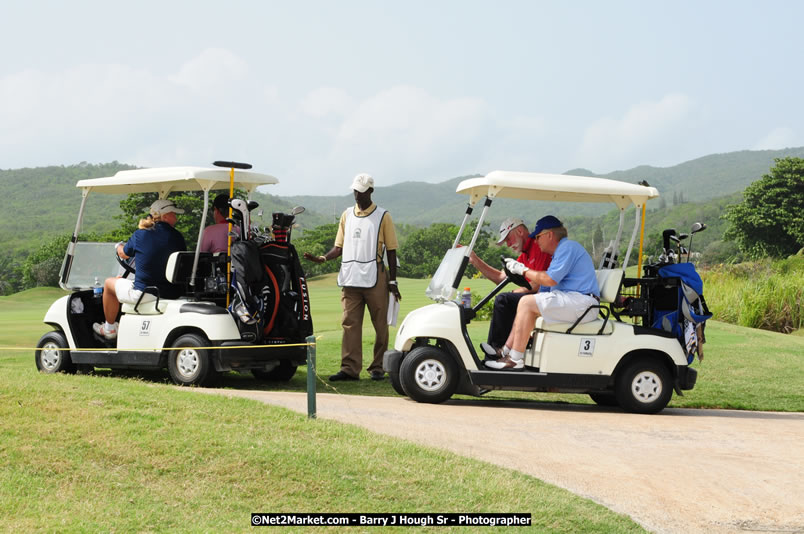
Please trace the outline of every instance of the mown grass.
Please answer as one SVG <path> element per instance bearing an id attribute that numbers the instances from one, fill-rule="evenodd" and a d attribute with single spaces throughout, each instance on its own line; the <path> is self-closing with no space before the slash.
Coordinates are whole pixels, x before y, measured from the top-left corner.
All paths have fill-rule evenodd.
<path id="1" fill-rule="evenodd" d="M 699 374 L 695 388 L 681 396 L 673 395 L 670 407 L 723 408 L 774 411 L 804 411 L 804 337 L 741 327 L 711 320 L 707 323 L 704 361 L 693 363 Z M 317 391 L 346 394 L 392 396 L 396 395 L 387 380 L 379 382 L 368 380 L 365 371 L 358 382 L 328 382 L 327 377 L 340 369 L 341 317 L 340 292 L 335 283 L 333 274 L 310 281 L 312 310 L 317 337 Z M 0 325 L 8 320 L 14 322 L 14 332 L 3 329 L 0 333 L 0 345 L 32 346 L 41 334 L 50 328 L 41 323 L 41 318 L 50 302 L 63 293 L 58 290 L 41 288 L 8 297 L 0 297 Z M 228 373 L 220 382 L 219 387 L 238 389 L 266 389 L 304 392 L 307 388 L 306 367 L 300 367 L 293 379 L 286 384 L 268 384 L 254 380 L 250 374 Z M 495 391 L 485 394 L 484 399 L 515 399 L 532 403 L 593 403 L 587 395 Z M 401 304 L 400 321 L 408 312 L 431 302 L 424 294 L 427 281 L 403 279 L 400 283 L 403 297 Z M 374 338 L 370 321 L 365 319 L 363 333 L 364 370 L 368 365 Z M 476 344 L 486 340 L 488 328 L 487 321 L 473 321 L 468 328 L 471 337 Z M 472 291 L 481 293 L 490 291 L 493 285 L 485 279 L 470 280 Z M 148 380 L 166 384 L 170 381 L 166 372 L 147 373 Z M 136 374 L 98 370 L 97 374 L 103 376 L 137 376 Z M 391 327 L 391 345 L 395 339 L 396 327 Z M 17 343 L 8 342 L 17 338 Z"/>
<path id="2" fill-rule="evenodd" d="M 248 400 L 198 395 L 169 386 L 163 373 L 140 379 L 129 374 L 101 372 L 91 375 L 46 375 L 35 372 L 32 351 L 0 351 L 0 526 L 0 532 L 61 532 L 250 531 L 250 512 L 531 512 L 535 532 L 643 532 L 637 524 L 596 504 L 522 474 L 444 452 L 377 435 L 353 426 L 322 420 L 310 420 L 300 414 Z M 0 323 L 15 325 L 2 331 L 2 346 L 31 346 L 47 327 L 41 324 L 42 313 L 60 291 L 38 290 L 0 299 Z M 510 529 L 461 527 L 459 532 L 502 532 Z M 306 527 L 280 531 L 304 532 L 336 530 Z M 340 359 L 323 351 L 323 361 Z M 362 384 L 391 388 L 363 379 Z M 235 385 L 247 380 L 233 375 Z M 373 528 L 365 532 L 382 532 L 390 529 Z M 457 530 L 440 526 L 438 532 Z"/>
<path id="3" fill-rule="evenodd" d="M 598 505 L 525 475 L 448 453 L 369 433 L 359 428 L 323 420 L 309 420 L 299 414 L 247 400 L 201 396 L 157 383 L 82 375 L 41 376 L 30 368 L 4 365 L 0 383 L 0 530 L 4 532 L 146 532 L 167 531 L 236 532 L 250 530 L 249 512 L 531 512 L 537 529 L 542 531 L 641 532 L 635 523 Z"/>
<path id="4" fill-rule="evenodd" d="M 732 265 L 721 265 L 706 270 L 702 274 L 707 302 L 714 315 L 721 320 L 737 325 L 786 333 L 791 333 L 804 327 L 804 256 L 793 256 L 787 259 L 774 261 L 768 260 Z"/>
<path id="5" fill-rule="evenodd" d="M 0 351 L 0 531 L 242 531 L 250 529 L 248 513 L 260 511 L 313 512 L 420 512 L 531 511 L 536 531 L 630 532 L 642 530 L 629 519 L 525 475 L 325 420 L 307 420 L 303 415 L 241 399 L 200 396 L 169 386 L 166 373 L 152 373 L 142 379 L 131 373 L 100 371 L 93 375 L 43 375 L 36 372 L 31 350 Z M 705 359 L 696 365 L 700 373 L 697 388 L 672 401 L 670 406 L 793 411 L 804 411 L 804 338 L 709 321 Z M 49 327 L 40 323 L 47 306 L 63 292 L 42 288 L 0 299 L 0 346 L 31 347 Z M 311 282 L 319 373 L 323 379 L 340 368 L 340 294 L 330 276 Z M 223 387 L 305 391 L 307 371 L 303 367 L 287 385 L 268 385 L 232 372 L 223 379 Z M 394 395 L 389 383 L 364 380 L 333 386 L 319 379 L 318 390 L 361 395 Z M 586 396 L 501 392 L 488 398 L 517 398 L 526 403 L 590 402 Z M 429 302 L 423 295 L 425 281 L 402 280 L 402 314 Z M 476 342 L 485 339 L 488 322 L 472 322 L 469 333 Z M 369 355 L 373 330 L 367 320 L 364 330 L 364 354 Z M 481 292 L 491 288 L 486 281 L 472 280 L 472 289 Z M 460 532 L 495 530 L 462 528 Z"/>

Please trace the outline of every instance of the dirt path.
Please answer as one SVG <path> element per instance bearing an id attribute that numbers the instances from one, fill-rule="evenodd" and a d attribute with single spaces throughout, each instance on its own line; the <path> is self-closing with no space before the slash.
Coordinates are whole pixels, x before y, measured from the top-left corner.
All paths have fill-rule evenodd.
<path id="1" fill-rule="evenodd" d="M 402 397 L 377 397 L 318 394 L 316 416 L 353 424 L 377 432 L 521 471 L 626 514 L 651 531 L 659 533 L 804 532 L 804 414 L 707 410 L 669 409 L 655 416 L 632 415 L 591 406 L 542 404 L 486 400 L 452 401 L 439 405 L 419 404 Z M 305 393 L 194 389 L 199 392 L 245 397 L 307 414 Z M 500 450 L 517 451 L 508 455 L 498 454 Z"/>

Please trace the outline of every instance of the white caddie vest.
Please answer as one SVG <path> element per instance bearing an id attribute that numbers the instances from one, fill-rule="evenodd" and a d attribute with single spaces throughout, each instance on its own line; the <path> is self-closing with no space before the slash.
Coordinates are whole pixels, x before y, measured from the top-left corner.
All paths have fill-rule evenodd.
<path id="1" fill-rule="evenodd" d="M 341 266 L 337 280 L 338 286 L 344 287 L 370 288 L 376 286 L 378 275 L 378 260 L 381 256 L 378 252 L 379 237 L 382 220 L 387 210 L 383 209 L 378 206 L 369 216 L 359 217 L 354 214 L 354 208 L 348 208 L 344 226 L 344 241 L 341 259 Z"/>

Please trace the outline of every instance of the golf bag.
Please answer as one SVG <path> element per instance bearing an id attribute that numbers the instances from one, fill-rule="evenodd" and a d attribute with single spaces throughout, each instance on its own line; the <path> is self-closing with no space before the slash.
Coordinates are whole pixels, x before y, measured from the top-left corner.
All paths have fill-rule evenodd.
<path id="1" fill-rule="evenodd" d="M 295 247 L 289 243 L 278 240 L 264 244 L 260 249 L 260 257 L 268 276 L 272 294 L 279 298 L 266 300 L 265 319 L 263 326 L 263 333 L 266 338 L 302 340 L 313 333 L 313 327 L 310 309 L 309 295 L 305 275 L 302 269 Z"/>
<path id="2" fill-rule="evenodd" d="M 294 246 L 288 242 L 285 234 L 279 234 L 272 240 L 265 242 L 253 239 L 236 241 L 231 248 L 232 276 L 231 282 L 233 298 L 228 309 L 236 320 L 242 336 L 253 341 L 279 344 L 300 342 L 313 333 L 309 296 L 306 279 Z"/>
<path id="3" fill-rule="evenodd" d="M 696 352 L 702 358 L 702 345 L 705 341 L 704 333 L 705 321 L 712 317 L 703 295 L 703 283 L 693 264 L 688 262 L 657 266 L 656 273 L 664 290 L 662 296 L 654 301 L 653 320 L 652 327 L 673 333 L 685 349 L 688 363 L 692 363 Z"/>
<path id="4" fill-rule="evenodd" d="M 240 240 L 233 243 L 231 247 L 231 261 L 232 269 L 231 282 L 232 298 L 228 310 L 235 317 L 242 336 L 256 340 L 260 338 L 265 317 L 266 304 L 275 299 L 269 279 L 261 262 L 259 249 L 254 241 L 248 240 Z"/>

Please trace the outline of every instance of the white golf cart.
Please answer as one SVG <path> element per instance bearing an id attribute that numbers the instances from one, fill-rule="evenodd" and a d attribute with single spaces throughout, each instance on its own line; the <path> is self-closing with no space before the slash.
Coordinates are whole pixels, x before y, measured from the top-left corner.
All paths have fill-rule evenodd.
<path id="1" fill-rule="evenodd" d="M 628 412 L 657 413 L 667 405 L 674 389 L 679 392 L 694 388 L 697 372 L 688 365 L 687 352 L 674 334 L 652 327 L 646 318 L 651 306 L 649 295 L 634 295 L 631 313 L 615 311 L 624 301 L 618 298 L 624 279 L 624 268 L 617 269 L 614 254 L 605 255 L 597 272 L 601 295 L 599 319 L 581 324 L 544 324 L 540 317 L 536 322 L 525 356 L 525 369 L 521 371 L 499 371 L 485 367 L 468 335 L 466 326 L 478 310 L 497 294 L 509 281 L 527 283 L 511 274 L 474 308 L 465 308 L 453 301 L 482 226 L 493 200 L 502 197 L 526 200 L 613 203 L 620 211 L 620 226 L 609 250 L 618 251 L 625 221 L 625 210 L 632 205 L 636 208 L 636 218 L 623 264 L 627 266 L 638 233 L 641 253 L 643 208 L 648 200 L 659 196 L 656 188 L 600 178 L 518 172 L 495 171 L 483 177 L 464 180 L 457 187 L 457 193 L 469 195 L 468 207 L 455 241 L 444 257 L 426 292 L 435 303 L 413 311 L 406 316 L 397 333 L 393 349 L 384 354 L 384 366 L 396 391 L 419 402 L 440 403 L 456 394 L 481 395 L 491 390 L 511 390 L 589 394 L 599 405 L 618 405 Z M 483 208 L 476 230 L 468 246 L 458 246 L 474 206 L 482 200 Z M 642 325 L 622 320 L 624 315 L 642 318 Z M 640 287 L 640 280 L 628 280 L 626 285 Z"/>
<path id="2" fill-rule="evenodd" d="M 264 239 L 257 245 L 263 253 L 271 256 L 272 265 L 262 262 L 273 284 L 265 294 L 273 298 L 271 325 L 257 331 L 254 324 L 244 325 L 235 310 L 226 309 L 234 297 L 227 280 L 228 254 L 200 252 L 202 234 L 207 216 L 210 191 L 238 188 L 252 194 L 259 185 L 279 183 L 274 176 L 242 171 L 251 165 L 226 162 L 215 162 L 230 165 L 231 169 L 176 167 L 122 171 L 111 177 L 81 180 L 76 184 L 82 191 L 82 201 L 74 233 L 66 254 L 60 275 L 60 286 L 72 293 L 52 303 L 43 321 L 55 328 L 40 339 L 35 354 L 36 368 L 45 373 L 66 372 L 97 367 L 117 369 L 168 369 L 173 382 L 183 385 L 203 385 L 211 383 L 218 373 L 231 370 L 249 370 L 258 378 L 269 380 L 289 380 L 306 359 L 306 346 L 285 346 L 304 343 L 305 337 L 291 327 L 282 315 L 296 314 L 312 328 L 307 290 L 303 275 L 292 270 L 295 252 L 287 236 L 298 209 L 289 214 L 274 213 L 275 232 L 282 235 L 282 240 Z M 106 340 L 93 332 L 92 324 L 103 321 L 101 285 L 108 276 L 127 276 L 137 268 L 121 262 L 112 243 L 79 242 L 78 238 L 89 193 L 123 194 L 156 192 L 161 199 L 176 191 L 203 191 L 204 205 L 196 250 L 171 254 L 166 269 L 166 279 L 180 288 L 180 298 L 168 299 L 147 290 L 138 304 L 122 304 L 117 340 Z M 248 211 L 258 206 L 255 202 L 232 199 L 233 214 L 241 229 L 241 240 L 252 240 Z M 294 301 L 280 306 L 283 297 Z M 286 225 L 282 231 L 275 224 Z"/>

